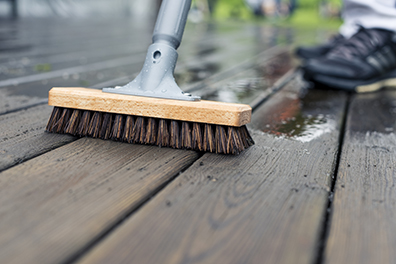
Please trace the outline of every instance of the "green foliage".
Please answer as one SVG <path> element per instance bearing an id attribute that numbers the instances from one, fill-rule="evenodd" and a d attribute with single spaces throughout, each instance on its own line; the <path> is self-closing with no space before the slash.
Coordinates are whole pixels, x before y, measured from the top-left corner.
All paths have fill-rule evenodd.
<path id="1" fill-rule="evenodd" d="M 37 72 L 47 72 L 51 71 L 52 66 L 50 65 L 52 64 L 46 63 L 42 64 L 37 64 L 34 66 L 34 70 Z"/>
<path id="2" fill-rule="evenodd" d="M 292 16 L 288 17 L 282 16 L 274 16 L 268 15 L 265 17 L 258 17 L 254 15 L 252 11 L 247 5 L 244 0 L 192 0 L 196 2 L 205 1 L 212 1 L 215 5 L 212 17 L 217 20 L 240 20 L 253 21 L 263 23 L 272 23 L 296 26 L 297 27 L 321 27 L 336 28 L 340 26 L 341 22 L 340 18 L 338 17 L 341 9 L 341 0 L 297 0 L 297 8 Z M 288 3 L 288 0 L 282 0 L 283 3 Z"/>
<path id="3" fill-rule="evenodd" d="M 278 22 L 278 23 L 296 27 L 307 28 L 315 28 L 319 27 L 324 28 L 337 29 L 342 23 L 341 19 L 337 18 L 325 18 L 320 16 L 318 12 L 314 9 L 297 9 L 294 15 L 287 20 Z"/>
<path id="4" fill-rule="evenodd" d="M 248 7 L 244 2 L 243 0 L 217 0 L 213 16 L 218 19 L 232 19 L 249 20 L 254 19 L 254 16 L 251 11 Z"/>

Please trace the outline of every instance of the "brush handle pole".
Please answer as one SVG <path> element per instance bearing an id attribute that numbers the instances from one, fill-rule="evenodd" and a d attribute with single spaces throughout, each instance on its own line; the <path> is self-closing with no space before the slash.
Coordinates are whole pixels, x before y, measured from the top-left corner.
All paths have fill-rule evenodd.
<path id="1" fill-rule="evenodd" d="M 187 19 L 188 14 L 191 4 L 191 0 L 163 0 L 160 9 L 157 19 L 153 35 L 153 43 L 165 43 L 176 49 L 179 47 L 183 35 L 184 29 Z"/>

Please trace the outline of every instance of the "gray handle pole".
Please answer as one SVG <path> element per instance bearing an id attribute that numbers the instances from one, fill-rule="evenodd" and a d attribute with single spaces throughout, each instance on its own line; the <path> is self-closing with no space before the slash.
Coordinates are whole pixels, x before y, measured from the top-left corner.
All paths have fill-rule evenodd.
<path id="1" fill-rule="evenodd" d="M 179 47 L 183 35 L 184 29 L 187 19 L 188 14 L 191 4 L 191 0 L 163 0 L 160 9 L 156 23 L 153 35 L 153 43 L 158 43 L 162 42 L 166 43 L 175 49 Z"/>
<path id="2" fill-rule="evenodd" d="M 163 0 L 157 19 L 153 35 L 153 43 L 149 46 L 143 68 L 137 77 L 132 81 L 123 87 L 109 88 L 103 88 L 103 92 L 115 93 L 171 99 L 194 101 L 199 101 L 201 97 L 188 94 L 183 92 L 176 83 L 173 75 L 178 55 L 176 50 L 180 45 L 184 30 L 188 14 L 191 4 L 191 0 Z"/>

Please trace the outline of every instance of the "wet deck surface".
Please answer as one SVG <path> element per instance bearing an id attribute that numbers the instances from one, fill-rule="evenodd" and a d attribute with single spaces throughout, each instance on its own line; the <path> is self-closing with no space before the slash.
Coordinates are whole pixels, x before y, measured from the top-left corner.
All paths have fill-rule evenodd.
<path id="1" fill-rule="evenodd" d="M 342 92 L 307 88 L 296 68 L 298 63 L 290 53 L 292 46 L 328 33 L 239 23 L 195 24 L 188 25 L 179 54 L 175 77 L 183 89 L 206 99 L 250 104 L 254 111 L 249 128 L 257 144 L 236 157 L 139 145 L 45 133 L 45 126 L 52 110 L 46 103 L 49 89 L 55 86 L 101 87 L 121 85 L 132 79 L 140 70 L 151 35 L 152 24 L 124 21 L 74 21 L 22 20 L 18 21 L 3 21 L 0 26 L 0 263 L 324 263 L 392 263 L 396 257 L 396 222 L 395 166 L 396 138 L 395 134 L 396 92 L 387 90 L 372 94 L 353 95 Z"/>

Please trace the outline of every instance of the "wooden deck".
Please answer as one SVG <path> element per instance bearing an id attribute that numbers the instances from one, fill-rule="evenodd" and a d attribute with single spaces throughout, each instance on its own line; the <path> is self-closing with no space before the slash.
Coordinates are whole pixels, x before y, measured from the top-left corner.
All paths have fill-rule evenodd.
<path id="1" fill-rule="evenodd" d="M 394 263 L 396 256 L 396 154 L 395 118 L 396 114 L 396 91 L 386 90 L 371 94 L 353 95 L 342 92 L 306 88 L 290 52 L 293 46 L 307 39 L 316 37 L 318 32 L 240 23 L 188 24 L 181 48 L 176 74 L 177 81 L 184 90 L 212 100 L 250 104 L 254 110 L 250 130 L 257 144 L 236 157 L 139 145 L 45 133 L 44 129 L 52 108 L 46 105 L 48 92 L 51 87 L 102 87 L 120 85 L 129 81 L 140 71 L 151 36 L 152 24 L 137 25 L 127 21 L 87 21 L 19 20 L 0 23 L 0 263 L 104 263 L 308 263 L 313 264 Z"/>

